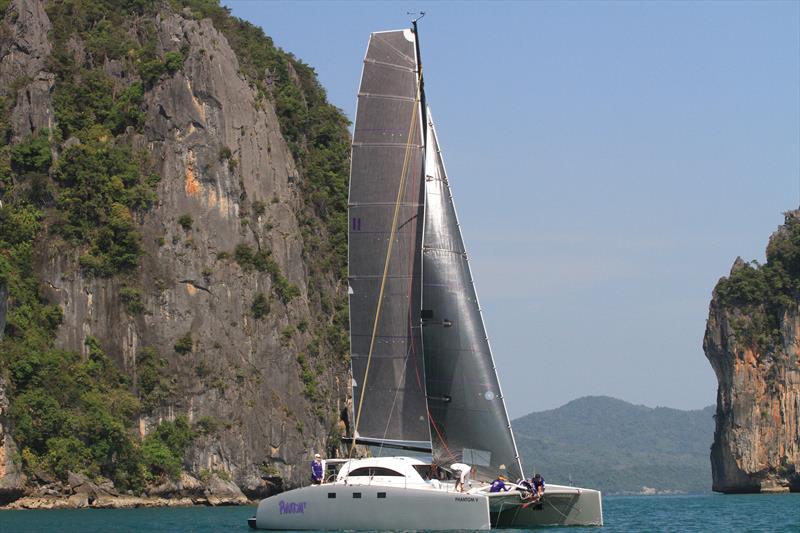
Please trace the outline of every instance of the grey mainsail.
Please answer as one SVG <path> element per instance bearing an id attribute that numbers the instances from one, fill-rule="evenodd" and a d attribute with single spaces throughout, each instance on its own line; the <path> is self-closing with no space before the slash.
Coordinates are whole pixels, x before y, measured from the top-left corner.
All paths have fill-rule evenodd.
<path id="1" fill-rule="evenodd" d="M 442 463 L 457 461 L 476 466 L 478 479 L 492 479 L 500 471 L 505 471 L 513 480 L 522 477 L 522 470 L 491 353 L 445 169 L 431 117 L 428 112 L 426 163 L 426 218 L 423 242 L 423 340 L 426 370 L 426 383 L 434 459 Z"/>
<path id="2" fill-rule="evenodd" d="M 351 355 L 352 361 L 355 435 L 360 441 L 430 448 L 430 435 L 427 414 L 420 323 L 421 293 L 421 247 L 424 211 L 424 191 L 423 170 L 424 158 L 422 110 L 415 36 L 408 30 L 372 33 L 365 58 L 359 93 L 352 152 L 349 204 L 349 266 Z"/>

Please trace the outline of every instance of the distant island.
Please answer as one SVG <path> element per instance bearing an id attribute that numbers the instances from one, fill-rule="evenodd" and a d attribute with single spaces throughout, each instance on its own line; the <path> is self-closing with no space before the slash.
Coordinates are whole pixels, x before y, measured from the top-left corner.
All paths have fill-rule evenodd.
<path id="1" fill-rule="evenodd" d="M 572 401 L 556 409 L 532 413 L 516 419 L 512 422 L 523 463 L 528 470 L 540 472 L 550 483 L 567 483 L 599 489 L 608 494 L 695 493 L 711 491 L 711 471 L 709 453 L 714 433 L 714 406 L 686 411 L 662 407 L 651 408 L 604 396 L 587 396 Z"/>

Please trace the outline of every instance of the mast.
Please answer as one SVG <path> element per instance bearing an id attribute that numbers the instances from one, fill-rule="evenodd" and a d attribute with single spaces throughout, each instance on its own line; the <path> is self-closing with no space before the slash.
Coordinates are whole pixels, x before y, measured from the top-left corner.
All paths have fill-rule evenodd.
<path id="1" fill-rule="evenodd" d="M 425 16 L 425 12 L 420 12 L 420 16 L 412 20 L 413 32 L 415 36 L 415 45 L 417 62 L 417 66 L 420 100 L 422 131 L 423 146 L 427 146 L 427 122 L 428 124 L 427 111 L 428 111 L 424 87 L 424 81 L 422 69 L 422 63 L 420 49 L 420 40 L 417 22 Z"/>

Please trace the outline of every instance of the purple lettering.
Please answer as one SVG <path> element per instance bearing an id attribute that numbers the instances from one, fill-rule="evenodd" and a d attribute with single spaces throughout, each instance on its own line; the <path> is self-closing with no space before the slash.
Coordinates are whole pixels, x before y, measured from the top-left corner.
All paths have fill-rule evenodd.
<path id="1" fill-rule="evenodd" d="M 304 512 L 307 502 L 286 502 L 282 500 L 279 503 L 279 514 L 304 514 Z"/>

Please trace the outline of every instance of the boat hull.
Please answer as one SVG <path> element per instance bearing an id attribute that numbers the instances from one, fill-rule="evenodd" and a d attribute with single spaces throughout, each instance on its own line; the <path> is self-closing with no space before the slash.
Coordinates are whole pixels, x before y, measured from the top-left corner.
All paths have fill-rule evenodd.
<path id="1" fill-rule="evenodd" d="M 490 528 L 489 501 L 485 495 L 463 494 L 442 490 L 369 485 L 337 484 L 311 486 L 284 492 L 261 501 L 257 509 L 255 524 L 256 529 L 309 530 L 448 530 L 454 529 L 475 530 L 485 530 Z"/>
<path id="2" fill-rule="evenodd" d="M 524 507 L 517 492 L 494 494 L 490 495 L 490 507 L 491 523 L 493 527 L 525 528 L 535 526 L 571 525 L 578 526 L 603 526 L 601 493 L 595 490 L 555 485 L 548 485 L 541 501 Z"/>

